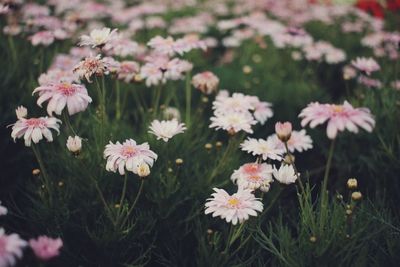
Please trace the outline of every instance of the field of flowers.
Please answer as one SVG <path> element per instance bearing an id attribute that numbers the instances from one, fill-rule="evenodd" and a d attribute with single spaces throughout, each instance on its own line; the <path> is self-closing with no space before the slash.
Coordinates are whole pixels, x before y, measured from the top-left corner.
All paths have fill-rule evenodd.
<path id="1" fill-rule="evenodd" d="M 299 266 L 399 266 L 400 258 L 400 21 L 400 1 L 319 1 L 297 0 L 152 0 L 148 1 L 96 0 L 0 0 L 0 85 L 0 266 Z"/>

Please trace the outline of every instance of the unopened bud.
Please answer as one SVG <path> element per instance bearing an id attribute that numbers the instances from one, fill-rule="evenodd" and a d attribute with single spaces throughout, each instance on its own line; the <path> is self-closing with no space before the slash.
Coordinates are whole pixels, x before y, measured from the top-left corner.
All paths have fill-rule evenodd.
<path id="1" fill-rule="evenodd" d="M 361 199 L 362 197 L 362 196 L 361 192 L 357 191 L 355 192 L 353 192 L 351 196 L 351 198 L 355 201 L 357 201 Z"/>
<path id="2" fill-rule="evenodd" d="M 357 179 L 353 178 L 349 178 L 351 179 L 348 179 L 347 183 L 347 187 L 350 189 L 356 189 L 358 185 L 358 183 Z"/>
<path id="3" fill-rule="evenodd" d="M 275 125 L 275 131 L 277 135 L 277 136 L 282 142 L 286 142 L 290 139 L 292 131 L 292 125 L 290 122 L 286 122 L 282 123 L 281 122 L 277 122 Z"/>
<path id="4" fill-rule="evenodd" d="M 33 169 L 32 172 L 32 174 L 36 176 L 40 174 L 40 169 Z"/>
<path id="5" fill-rule="evenodd" d="M 78 136 L 74 136 L 76 137 L 69 136 L 67 140 L 66 147 L 67 145 L 68 150 L 74 154 L 79 154 L 80 150 L 81 152 L 82 144 L 82 139 Z"/>
<path id="6" fill-rule="evenodd" d="M 145 163 L 141 163 L 138 167 L 137 173 L 139 176 L 140 177 L 147 177 L 150 173 L 150 169 L 149 165 Z"/>
<path id="7" fill-rule="evenodd" d="M 309 240 L 310 240 L 311 243 L 315 243 L 317 240 L 317 239 L 315 236 L 311 236 Z"/>
<path id="8" fill-rule="evenodd" d="M 212 148 L 212 144 L 208 143 L 207 144 L 206 143 L 204 147 L 206 148 L 204 149 L 211 150 Z"/>
<path id="9" fill-rule="evenodd" d="M 175 163 L 178 165 L 182 165 L 183 164 L 183 160 L 181 158 L 177 158 L 179 159 L 176 159 Z"/>

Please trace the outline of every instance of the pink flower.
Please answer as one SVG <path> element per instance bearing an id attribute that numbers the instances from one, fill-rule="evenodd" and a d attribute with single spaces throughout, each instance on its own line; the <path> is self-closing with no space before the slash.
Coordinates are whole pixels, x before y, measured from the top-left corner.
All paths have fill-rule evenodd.
<path id="1" fill-rule="evenodd" d="M 372 58 L 359 57 L 357 58 L 351 62 L 352 65 L 360 71 L 364 72 L 368 75 L 369 75 L 373 72 L 380 70 L 380 67 L 376 61 Z"/>
<path id="2" fill-rule="evenodd" d="M 16 259 L 21 258 L 23 254 L 23 249 L 26 245 L 27 247 L 27 242 L 21 239 L 18 234 L 11 234 L 9 235 L 5 234 L 4 228 L 0 228 L 0 266 L 3 267 L 11 266 L 15 265 L 16 261 Z"/>
<path id="3" fill-rule="evenodd" d="M 299 131 L 292 131 L 290 138 L 287 142 L 287 145 L 290 152 L 293 153 L 296 151 L 301 152 L 305 151 L 312 148 L 313 147 L 312 142 L 313 144 L 311 137 L 307 135 L 305 130 L 303 129 Z M 274 134 L 269 137 L 268 136 L 268 140 L 272 140 L 274 143 L 276 148 L 283 151 L 286 149 L 284 143 L 278 138 L 276 134 Z"/>
<path id="4" fill-rule="evenodd" d="M 257 211 L 262 213 L 263 207 L 262 202 L 254 196 L 250 189 L 243 189 L 239 188 L 238 192 L 230 195 L 223 189 L 214 188 L 214 192 L 211 198 L 207 199 L 207 203 L 205 205 L 205 214 L 209 214 L 212 213 L 213 218 L 218 216 L 226 220 L 226 222 L 236 225 L 238 222 L 241 223 L 249 219 L 250 216 L 257 216 Z"/>
<path id="5" fill-rule="evenodd" d="M 53 43 L 55 39 L 53 32 L 49 31 L 40 31 L 29 37 L 30 41 L 31 41 L 32 45 L 36 46 L 40 44 L 47 46 Z"/>
<path id="6" fill-rule="evenodd" d="M 63 245 L 62 239 L 58 238 L 56 239 L 50 238 L 46 236 L 40 236 L 36 239 L 31 239 L 29 240 L 29 244 L 37 258 L 46 261 L 59 255 L 60 253 L 60 249 Z"/>
<path id="7" fill-rule="evenodd" d="M 299 115 L 300 118 L 303 118 L 301 124 L 303 127 L 309 123 L 311 128 L 328 121 L 327 130 L 327 136 L 331 139 L 335 139 L 338 131 L 343 131 L 346 129 L 351 132 L 358 133 L 358 127 L 363 128 L 370 133 L 375 125 L 375 121 L 368 108 L 355 108 L 349 103 L 346 100 L 343 105 L 327 104 L 321 104 L 317 102 L 311 103 L 305 108 L 301 112 Z"/>
<path id="8" fill-rule="evenodd" d="M 259 189 L 264 192 L 268 192 L 270 187 L 270 183 L 273 181 L 272 176 L 273 170 L 272 166 L 265 163 L 247 163 L 243 165 L 237 170 L 235 170 L 230 179 L 240 187 L 244 189 L 250 189 L 252 190 Z"/>
<path id="9" fill-rule="evenodd" d="M 119 66 L 119 68 L 117 72 L 117 75 L 118 79 L 122 80 L 127 83 L 134 81 L 140 70 L 140 67 L 138 63 L 134 61 L 122 61 Z"/>
<path id="10" fill-rule="evenodd" d="M 115 172 L 118 170 L 121 175 L 125 175 L 125 169 L 132 172 L 136 174 L 138 171 L 138 166 L 143 163 L 147 163 L 151 167 L 157 158 L 157 154 L 150 150 L 148 143 L 144 143 L 138 146 L 133 139 L 127 139 L 124 143 L 116 142 L 114 145 L 111 141 L 105 148 L 104 153 L 104 158 L 107 159 L 106 170 L 109 171 Z"/>
<path id="11" fill-rule="evenodd" d="M 277 135 L 277 136 L 282 142 L 286 142 L 290 139 L 292 131 L 292 125 L 290 122 L 286 122 L 282 123 L 281 122 L 277 122 L 275 125 L 275 131 Z"/>
<path id="12" fill-rule="evenodd" d="M 208 95 L 212 93 L 217 90 L 219 82 L 219 78 L 211 72 L 209 71 L 204 71 L 206 72 L 199 73 L 193 76 L 192 79 L 192 85 L 203 93 Z"/>
<path id="13" fill-rule="evenodd" d="M 98 76 L 102 76 L 109 73 L 108 66 L 109 68 L 108 62 L 103 59 L 101 59 L 101 55 L 97 55 L 96 57 L 91 56 L 86 58 L 82 61 L 76 65 L 73 71 L 78 74 L 80 78 L 81 78 L 85 77 L 88 82 L 91 82 L 90 78 L 94 75 Z"/>
<path id="14" fill-rule="evenodd" d="M 39 93 L 39 97 L 37 103 L 41 108 L 42 102 L 48 101 L 47 110 L 48 113 L 51 117 L 53 112 L 59 115 L 61 115 L 63 109 L 67 106 L 68 113 L 71 115 L 83 111 L 87 108 L 88 104 L 92 102 L 91 98 L 88 94 L 87 90 L 84 85 L 68 83 L 64 82 L 65 83 L 58 83 L 46 85 L 41 86 L 36 88 L 32 94 Z"/>
<path id="15" fill-rule="evenodd" d="M 61 120 L 53 117 L 42 117 L 38 118 L 29 118 L 31 119 L 20 118 L 16 123 L 11 125 L 12 129 L 11 137 L 15 140 L 24 136 L 25 146 L 30 146 L 32 141 L 36 143 L 43 139 L 43 135 L 47 140 L 48 142 L 52 142 L 53 140 L 52 134 L 50 130 L 53 129 L 59 134 L 59 124 L 61 124 Z"/>

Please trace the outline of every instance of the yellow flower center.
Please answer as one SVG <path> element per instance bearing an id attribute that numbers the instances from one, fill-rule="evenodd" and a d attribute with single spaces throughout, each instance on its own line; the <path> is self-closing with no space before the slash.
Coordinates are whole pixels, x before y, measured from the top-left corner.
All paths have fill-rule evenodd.
<path id="1" fill-rule="evenodd" d="M 236 198 L 236 197 L 232 197 L 228 200 L 228 204 L 232 207 L 238 207 L 240 203 L 239 199 Z"/>
<path id="2" fill-rule="evenodd" d="M 341 113 L 343 110 L 343 106 L 337 105 L 332 105 L 332 108 L 333 112 L 337 113 Z"/>

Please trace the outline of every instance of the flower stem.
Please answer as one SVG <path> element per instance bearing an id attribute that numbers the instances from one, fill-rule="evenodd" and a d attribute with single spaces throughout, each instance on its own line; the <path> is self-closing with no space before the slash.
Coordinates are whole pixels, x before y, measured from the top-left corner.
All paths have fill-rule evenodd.
<path id="1" fill-rule="evenodd" d="M 191 77 L 190 72 L 187 72 L 186 77 L 185 83 L 186 99 L 186 116 L 185 114 L 186 120 L 186 127 L 190 128 L 189 127 L 191 122 L 191 88 L 190 79 Z"/>
<path id="2" fill-rule="evenodd" d="M 32 149 L 38 162 L 40 169 L 41 173 L 42 181 L 45 186 L 49 196 L 49 202 L 51 205 L 52 201 L 52 193 L 50 187 L 50 181 L 42 159 L 40 151 L 37 146 L 33 144 L 32 147 Z"/>
<path id="3" fill-rule="evenodd" d="M 328 183 L 329 173 L 331 166 L 333 155 L 335 142 L 334 138 L 331 142 L 328 154 L 328 157 L 323 180 L 321 191 L 321 197 L 320 218 L 320 233 L 322 233 L 324 227 L 324 223 L 326 218 L 327 213 L 328 199 L 327 185 Z"/>
<path id="4" fill-rule="evenodd" d="M 145 179 L 141 179 L 141 183 L 135 199 L 133 203 L 127 213 L 125 218 L 122 223 L 121 226 L 124 226 L 133 210 L 137 203 L 139 199 L 139 198 L 143 191 L 144 183 Z"/>
<path id="5" fill-rule="evenodd" d="M 160 100 L 161 96 L 161 92 L 162 88 L 161 86 L 157 86 L 155 90 L 156 90 L 155 95 L 153 110 L 154 110 L 154 115 L 157 116 L 159 105 Z"/>
<path id="6" fill-rule="evenodd" d="M 120 200 L 119 205 L 119 212 L 118 210 L 119 215 L 121 215 L 123 203 L 126 193 L 127 186 L 128 174 L 126 171 L 125 173 L 123 187 Z"/>
<path id="7" fill-rule="evenodd" d="M 69 117 L 67 113 L 68 112 L 64 110 L 63 115 L 65 123 L 67 127 L 71 132 L 73 135 L 78 136 L 76 132 L 74 130 L 69 119 Z"/>
<path id="8" fill-rule="evenodd" d="M 292 161 L 292 156 L 293 156 L 289 150 L 287 142 L 284 142 L 287 155 L 289 156 L 289 162 L 292 166 L 295 172 L 296 177 L 300 187 L 301 190 L 304 194 L 304 187 L 299 175 L 299 173 L 293 160 Z"/>
<path id="9" fill-rule="evenodd" d="M 120 93 L 120 84 L 119 80 L 116 80 L 116 101 L 115 105 L 116 113 L 116 119 L 119 120 L 120 120 L 121 116 L 121 110 Z"/>

